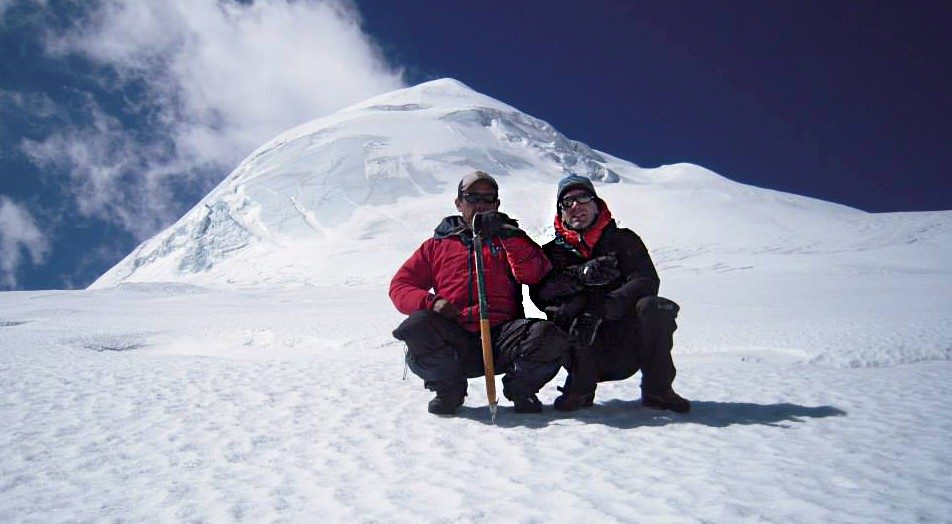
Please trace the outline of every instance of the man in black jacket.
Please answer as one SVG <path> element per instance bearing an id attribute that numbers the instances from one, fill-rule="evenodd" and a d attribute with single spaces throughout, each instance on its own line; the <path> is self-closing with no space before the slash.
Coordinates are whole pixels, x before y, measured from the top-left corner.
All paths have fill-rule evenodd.
<path id="1" fill-rule="evenodd" d="M 569 375 L 554 406 L 561 411 L 572 411 L 593 405 L 597 382 L 627 379 L 641 369 L 642 405 L 684 413 L 689 411 L 690 403 L 671 389 L 676 372 L 671 355 L 678 305 L 657 295 L 660 281 L 645 245 L 632 230 L 617 227 L 605 202 L 598 197 L 590 179 L 571 174 L 559 182 L 557 197 L 558 212 L 555 221 L 556 238 L 542 247 L 555 267 L 542 281 L 530 287 L 530 295 L 534 303 L 554 321 L 573 335 L 575 342 L 568 368 Z"/>

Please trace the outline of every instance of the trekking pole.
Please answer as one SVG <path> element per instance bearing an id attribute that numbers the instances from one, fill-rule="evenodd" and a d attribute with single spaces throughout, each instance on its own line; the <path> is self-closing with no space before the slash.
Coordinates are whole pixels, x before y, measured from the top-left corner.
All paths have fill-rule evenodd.
<path id="1" fill-rule="evenodd" d="M 479 225 L 481 221 L 481 215 L 477 213 L 474 217 L 474 236 L 473 240 L 479 305 L 480 329 L 480 335 L 485 373 L 487 395 L 492 423 L 495 425 L 497 412 L 497 400 L 495 386 L 495 377 L 489 317 L 489 310 L 485 285 L 482 251 L 482 238 Z"/>

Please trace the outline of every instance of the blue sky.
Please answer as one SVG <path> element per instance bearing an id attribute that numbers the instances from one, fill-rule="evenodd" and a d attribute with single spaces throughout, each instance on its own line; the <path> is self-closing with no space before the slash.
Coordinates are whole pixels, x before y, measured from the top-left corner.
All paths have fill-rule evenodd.
<path id="1" fill-rule="evenodd" d="M 692 161 L 738 181 L 833 201 L 873 212 L 951 209 L 952 195 L 949 179 L 952 102 L 949 30 L 952 11 L 949 2 L 797 2 L 775 1 L 699 2 L 503 2 L 381 1 L 333 2 L 145 0 L 138 1 L 0 0 L 0 290 L 84 287 L 140 243 L 188 210 L 250 151 L 280 131 L 378 93 L 440 77 L 451 77 L 546 121 L 570 137 L 643 166 Z"/>

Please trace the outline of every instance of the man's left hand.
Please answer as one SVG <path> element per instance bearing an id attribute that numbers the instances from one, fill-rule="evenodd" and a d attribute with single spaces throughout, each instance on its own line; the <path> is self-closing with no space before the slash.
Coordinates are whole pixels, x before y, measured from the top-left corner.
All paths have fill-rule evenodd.
<path id="1" fill-rule="evenodd" d="M 621 272 L 618 268 L 618 260 L 612 255 L 603 255 L 590 260 L 576 267 L 575 271 L 578 279 L 583 285 L 593 287 L 598 287 L 610 284 L 616 280 L 621 276 Z"/>

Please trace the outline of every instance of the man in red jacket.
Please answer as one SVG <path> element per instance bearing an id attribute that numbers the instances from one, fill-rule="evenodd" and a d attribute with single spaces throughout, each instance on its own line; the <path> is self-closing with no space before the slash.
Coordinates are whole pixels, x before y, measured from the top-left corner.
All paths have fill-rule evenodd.
<path id="1" fill-rule="evenodd" d="M 408 344 L 407 362 L 410 369 L 424 380 L 424 386 L 437 394 L 428 405 L 428 412 L 443 415 L 453 415 L 463 403 L 467 388 L 467 380 L 484 374 L 479 334 L 478 292 L 474 258 L 475 248 L 482 253 L 495 368 L 503 374 L 503 395 L 513 402 L 515 411 L 521 413 L 539 413 L 543 408 L 535 393 L 556 375 L 568 353 L 568 337 L 559 327 L 545 320 L 524 318 L 521 285 L 538 283 L 551 267 L 541 248 L 519 228 L 517 222 L 499 211 L 498 183 L 484 171 L 474 171 L 460 180 L 455 206 L 461 214 L 444 218 L 431 238 L 426 240 L 400 268 L 392 279 L 389 295 L 399 311 L 409 316 L 392 334 Z M 473 220 L 478 212 L 483 246 L 473 246 Z"/>

